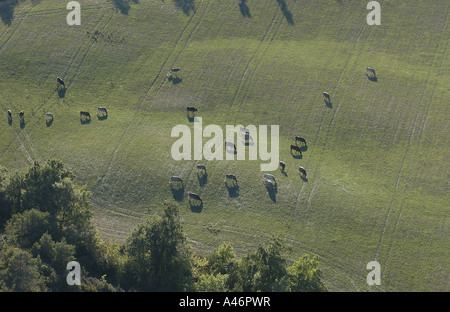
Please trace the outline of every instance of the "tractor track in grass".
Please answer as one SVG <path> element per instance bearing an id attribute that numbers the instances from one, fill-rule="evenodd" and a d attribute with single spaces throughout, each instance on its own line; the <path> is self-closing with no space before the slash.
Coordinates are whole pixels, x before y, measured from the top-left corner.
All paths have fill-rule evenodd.
<path id="1" fill-rule="evenodd" d="M 210 6 L 212 0 L 209 0 L 209 1 L 202 13 L 199 19 L 199 20 L 194 26 L 188 36 L 182 48 L 178 53 L 173 62 L 171 68 L 175 65 L 179 57 L 184 51 L 189 44 L 191 40 L 192 36 L 197 28 L 200 24 L 203 19 L 206 12 Z M 199 160 L 195 160 L 193 165 L 189 167 L 189 172 L 187 175 L 188 178 L 183 179 L 188 181 L 192 181 L 195 180 L 191 178 L 193 172 L 195 172 L 194 168 L 196 168 L 197 163 L 198 165 Z M 155 97 L 158 95 L 160 91 L 163 87 L 167 80 L 168 79 L 163 79 L 162 83 L 159 86 L 156 90 L 155 94 L 152 96 Z M 166 59 L 166 60 L 162 68 L 163 70 L 165 66 L 165 65 L 168 61 L 171 55 L 171 53 Z M 142 106 L 145 101 L 145 99 L 144 99 L 141 105 L 142 108 Z M 173 52 L 175 48 L 171 51 Z M 154 80 L 156 81 L 158 77 Z M 161 70 L 160 73 L 158 74 L 161 74 Z M 180 38 L 182 37 L 181 35 Z"/>
<path id="2" fill-rule="evenodd" d="M 33 163 L 35 159 L 39 159 L 39 154 L 31 138 L 24 128 L 22 130 L 25 135 L 26 140 L 27 140 L 31 147 L 31 149 L 35 157 L 34 159 L 31 157 L 31 153 L 27 150 L 25 145 L 21 138 L 16 133 L 16 136 L 19 141 L 21 151 L 22 151 L 28 160 L 32 163 Z M 53 95 L 53 91 L 52 90 L 52 94 L 45 102 L 44 100 L 44 104 L 37 108 L 33 110 L 32 111 L 32 116 L 34 117 L 37 112 L 44 108 L 47 102 L 51 99 Z M 41 121 L 41 118 L 35 118 L 33 122 L 33 124 L 35 124 Z M 97 28 L 101 21 L 102 21 L 105 14 L 103 14 L 96 26 Z M 72 65 L 74 61 L 74 58 L 70 64 L 69 63 L 68 70 Z M 108 25 L 111 20 L 112 19 L 110 19 L 103 29 Z M 92 46 L 93 45 L 91 45 L 88 51 L 84 56 L 83 59 L 89 51 Z M 84 43 L 86 40 L 81 44 L 79 49 L 81 49 L 81 47 Z M 53 106 L 57 104 L 52 104 L 49 109 L 53 107 Z M 75 58 L 78 54 L 78 50 L 77 52 L 74 57 Z M 25 15 L 28 16 L 29 14 Z"/>
<path id="3" fill-rule="evenodd" d="M 32 9 L 28 10 L 20 20 L 20 21 L 16 27 L 14 29 L 10 35 L 3 44 L 0 45 L 0 54 L 1 54 L 8 44 L 11 39 L 17 31 L 28 16 L 31 10 Z M 1 39 L 10 28 L 12 26 L 9 26 L 0 38 L 1 41 Z M 22 11 L 31 4 L 28 4 L 24 6 L 21 11 Z M 18 17 L 17 18 L 17 15 L 14 19 L 15 22 Z"/>
<path id="4" fill-rule="evenodd" d="M 22 16 L 22 12 L 25 8 L 29 6 L 29 4 L 24 5 L 21 9 L 20 12 L 19 12 L 15 14 L 15 18 L 17 18 Z M 9 29 L 10 31 L 11 26 L 8 26 L 2 34 L 1 36 L 0 34 L 0 41 L 2 40 L 5 35 L 8 31 Z M 25 14 L 25 18 L 26 16 L 28 14 Z"/>
<path id="5" fill-rule="evenodd" d="M 432 105 L 436 90 L 442 70 L 442 65 L 448 50 L 448 38 L 445 44 L 445 48 L 441 58 L 437 67 L 437 73 L 435 81 L 430 98 L 425 111 L 425 116 L 423 120 L 419 130 L 417 147 L 413 157 L 412 164 L 415 164 L 417 161 L 417 157 L 422 141 L 422 137 L 425 130 L 430 110 Z M 409 184 L 411 180 L 411 176 L 414 166 L 412 165 L 409 169 L 407 176 L 407 180 L 405 184 L 404 193 L 397 217 L 395 221 L 390 241 L 392 242 L 388 246 L 387 254 L 386 259 L 383 265 L 384 270 L 381 276 L 382 279 L 385 274 L 386 269 L 389 263 L 392 247 L 392 243 L 399 224 L 400 216 L 401 216 L 409 188 Z M 375 258 L 377 257 L 380 249 L 383 236 L 385 229 L 384 227 L 380 237 L 380 244 L 377 248 L 377 252 Z M 447 25 L 449 8 L 450 4 L 447 4 L 447 14 L 446 23 L 444 24 L 443 31 L 445 33 L 445 30 Z M 435 72 L 435 68 L 432 67 L 430 70 L 426 85 L 428 85 L 429 79 L 432 73 Z M 446 34 L 442 34 L 441 42 L 445 39 L 445 35 Z M 384 226 L 386 227 L 387 223 L 387 219 Z M 422 102 L 423 94 L 420 101 Z M 440 46 L 441 44 L 437 45 Z"/>
<path id="6" fill-rule="evenodd" d="M 231 105 L 229 109 L 229 110 L 233 109 L 234 106 L 236 102 L 237 97 L 240 92 L 244 82 L 247 72 L 249 69 L 256 55 L 260 49 L 267 39 L 272 29 L 279 14 L 278 10 L 276 10 L 276 11 L 270 25 L 264 35 L 262 39 L 253 53 L 248 62 L 245 68 L 238 85 L 236 89 L 236 91 L 233 97 Z M 280 21 L 277 30 L 272 39 L 274 38 L 282 22 L 282 18 L 281 16 Z M 260 61 L 261 60 L 264 54 L 268 47 L 266 47 L 266 49 L 261 57 Z M 254 73 L 253 71 L 252 79 L 257 68 L 256 66 Z"/>
<path id="7" fill-rule="evenodd" d="M 82 41 L 71 60 L 63 74 L 61 78 L 65 79 L 69 71 L 70 71 L 82 48 L 88 39 L 86 35 L 85 37 L 82 37 Z M 52 89 L 49 96 L 46 100 L 45 99 L 42 105 L 36 108 L 32 112 L 33 116 L 38 112 L 44 109 L 47 105 L 49 101 L 53 98 L 56 89 Z M 90 46 L 87 51 L 83 56 L 82 61 L 76 70 L 77 72 L 82 63 L 94 44 L 95 44 L 95 40 Z M 95 26 L 95 30 L 100 25 L 107 12 L 99 17 L 98 21 Z M 47 109 L 47 111 L 51 110 L 55 105 L 59 104 L 59 100 L 57 102 L 51 105 Z M 67 87 L 65 91 L 66 92 L 77 77 L 74 77 L 71 82 Z M 113 13 L 108 23 L 101 29 L 104 30 L 111 20 L 114 15 Z M 100 15 L 104 8 L 102 7 L 99 12 Z M 39 118 L 36 122 L 40 122 Z M 56 78 L 55 83 L 56 85 Z"/>
<path id="8" fill-rule="evenodd" d="M 317 257 L 326 264 L 339 272 L 351 281 L 352 285 L 364 284 L 366 280 L 365 274 L 351 267 L 346 265 L 345 259 L 340 258 L 323 250 L 312 247 L 306 243 L 293 238 L 286 238 L 286 243 L 289 248 L 297 248 Z M 224 232 L 242 236 L 251 237 L 248 241 L 255 241 L 255 248 L 258 240 L 263 241 L 268 241 L 273 235 L 273 233 L 254 229 L 248 229 L 237 226 L 223 225 L 218 228 L 218 232 Z M 182 226 L 190 226 L 208 231 L 210 225 L 207 225 L 191 222 L 182 221 Z M 205 245 L 209 247 L 216 247 L 212 245 L 200 242 L 189 237 L 187 239 L 201 246 Z M 356 286 L 355 286 L 356 290 L 360 289 Z M 329 284 L 333 284 L 330 280 Z M 360 281 L 362 282 L 355 282 Z"/>
<path id="9" fill-rule="evenodd" d="M 333 92 L 331 96 L 332 102 L 337 91 L 346 72 L 351 60 L 354 58 L 355 49 L 367 25 L 366 21 L 364 21 L 356 38 L 353 44 L 351 51 L 341 72 Z M 319 140 L 325 121 L 327 114 L 328 116 L 329 109 L 326 109 L 323 114 L 321 122 L 319 127 L 317 133 L 309 160 L 304 168 L 307 172 L 310 165 L 310 163 L 315 158 L 311 157 L 315 154 L 317 144 Z M 328 130 L 325 138 L 324 149 L 327 144 L 330 131 L 333 125 L 339 109 L 341 105 L 344 101 L 346 93 L 346 88 L 344 94 L 339 103 L 337 107 L 329 124 Z M 306 182 L 304 180 L 297 194 L 295 202 L 293 214 L 296 215 L 300 197 L 305 186 Z M 369 28 L 365 41 L 363 47 L 369 37 L 371 28 Z M 308 197 L 309 202 L 312 200 L 311 193 L 314 188 L 314 185 Z M 314 177 L 320 167 L 316 166 L 313 175 Z M 355 57 L 358 59 L 360 54 Z M 319 183 L 315 180 L 314 184 Z M 353 63 L 355 64 L 358 62 L 354 61 Z M 319 163 L 322 161 L 319 159 Z"/>
<path id="10" fill-rule="evenodd" d="M 92 188 L 95 190 L 102 185 L 109 176 L 114 165 L 118 152 L 122 145 L 123 141 L 128 133 L 131 127 L 134 123 L 145 103 L 149 95 L 153 89 L 157 81 L 165 70 L 166 65 L 175 50 L 180 43 L 183 36 L 187 30 L 192 21 L 197 14 L 198 10 L 196 10 L 191 16 L 175 42 L 175 44 L 162 64 L 160 69 L 157 75 L 152 82 L 146 92 L 139 104 L 138 108 L 133 117 L 131 121 L 121 136 L 118 143 L 117 147 L 115 148 L 106 170 L 105 174 L 103 175 L 97 184 Z M 194 27 L 192 31 L 193 31 L 201 20 L 201 18 Z M 192 32 L 188 37 L 189 39 L 192 35 Z M 158 87 L 161 88 L 163 83 Z M 199 3 L 203 3 L 203 0 L 202 1 Z M 186 45 L 188 43 L 186 40 Z"/>

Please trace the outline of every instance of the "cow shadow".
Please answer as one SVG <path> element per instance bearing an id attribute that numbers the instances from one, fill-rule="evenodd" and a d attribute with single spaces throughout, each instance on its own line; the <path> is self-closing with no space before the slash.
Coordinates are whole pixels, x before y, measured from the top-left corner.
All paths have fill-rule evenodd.
<path id="1" fill-rule="evenodd" d="M 327 100 L 324 101 L 325 103 L 328 108 L 332 108 L 333 106 L 332 107 L 332 102 Z"/>
<path id="2" fill-rule="evenodd" d="M 176 7 L 181 8 L 184 14 L 189 15 L 190 15 L 191 12 L 195 12 L 196 10 L 194 2 L 194 0 L 172 0 L 174 3 Z"/>
<path id="3" fill-rule="evenodd" d="M 107 114 L 105 115 L 97 115 L 98 120 L 100 121 L 108 119 L 108 115 Z"/>
<path id="4" fill-rule="evenodd" d="M 195 112 L 190 112 L 190 111 L 186 113 L 187 118 L 189 122 L 194 122 L 195 120 Z"/>
<path id="5" fill-rule="evenodd" d="M 183 78 L 182 80 L 182 78 L 169 76 L 168 80 L 174 84 L 172 85 L 176 85 L 182 83 Z"/>
<path id="6" fill-rule="evenodd" d="M 65 87 L 59 88 L 58 86 L 57 91 L 58 95 L 60 99 L 64 98 L 66 93 L 66 89 Z"/>
<path id="7" fill-rule="evenodd" d="M 206 184 L 208 180 L 208 176 L 207 173 L 197 173 L 197 176 L 199 184 L 201 187 L 205 185 Z"/>
<path id="8" fill-rule="evenodd" d="M 85 124 L 90 124 L 91 120 L 90 118 L 83 118 L 85 119 L 81 118 L 80 119 L 80 123 L 84 125 Z"/>
<path id="9" fill-rule="evenodd" d="M 11 127 L 12 126 L 12 122 L 13 122 L 12 118 L 8 118 L 8 123 Z"/>
<path id="10" fill-rule="evenodd" d="M 114 6 L 118 12 L 119 11 L 122 14 L 127 16 L 131 7 L 128 0 L 108 0 L 112 2 L 113 2 Z M 135 3 L 138 3 L 137 0 L 132 1 Z"/>
<path id="11" fill-rule="evenodd" d="M 247 0 L 240 0 L 239 3 L 239 8 L 241 13 L 243 17 L 251 17 L 251 14 L 248 5 L 246 4 Z"/>
<path id="12" fill-rule="evenodd" d="M 173 198 L 175 201 L 180 202 L 183 200 L 184 196 L 184 186 L 182 186 L 178 188 L 171 187 L 171 190 Z"/>
<path id="13" fill-rule="evenodd" d="M 15 6 L 20 2 L 17 0 L 10 0 L 8 1 L 1 1 L 0 4 L 0 18 L 5 25 L 10 26 L 12 23 L 14 12 Z"/>
<path id="14" fill-rule="evenodd" d="M 20 121 L 20 128 L 23 129 L 25 128 L 26 124 L 25 120 L 23 119 L 25 118 L 21 118 Z"/>
<path id="15" fill-rule="evenodd" d="M 201 200 L 198 204 L 198 201 L 189 201 L 189 205 L 192 212 L 197 213 L 201 213 L 203 208 L 203 203 Z"/>
<path id="16" fill-rule="evenodd" d="M 375 82 L 379 81 L 378 80 L 377 76 L 373 76 L 369 75 L 366 74 L 369 80 Z"/>
<path id="17" fill-rule="evenodd" d="M 291 152 L 292 157 L 295 159 L 302 159 L 302 154 L 298 153 L 295 154 Z"/>
<path id="18" fill-rule="evenodd" d="M 300 176 L 301 178 L 304 182 L 308 182 L 308 178 L 302 175 Z"/>
<path id="19" fill-rule="evenodd" d="M 239 197 L 239 186 L 236 182 L 236 184 L 229 185 L 228 182 L 226 185 L 229 197 L 236 198 L 234 197 Z"/>
<path id="20" fill-rule="evenodd" d="M 304 145 L 300 146 L 300 148 L 302 152 L 306 152 L 308 150 L 308 146 L 307 145 Z"/>
<path id="21" fill-rule="evenodd" d="M 53 121 L 53 119 L 49 119 L 47 120 L 46 121 L 46 126 L 49 127 L 52 125 Z"/>
<path id="22" fill-rule="evenodd" d="M 275 204 L 277 200 L 276 201 L 277 190 L 277 186 L 275 185 L 274 187 L 270 187 L 266 186 L 266 187 L 268 194 L 269 197 Z"/>
<path id="23" fill-rule="evenodd" d="M 277 0 L 278 3 L 282 12 L 288 23 L 292 25 L 294 24 L 292 12 L 288 9 L 286 4 L 285 0 Z"/>

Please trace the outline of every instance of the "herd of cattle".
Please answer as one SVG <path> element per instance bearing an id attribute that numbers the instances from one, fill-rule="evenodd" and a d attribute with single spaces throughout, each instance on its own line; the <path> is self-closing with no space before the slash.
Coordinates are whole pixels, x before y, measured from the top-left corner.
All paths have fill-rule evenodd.
<path id="1" fill-rule="evenodd" d="M 99 117 L 103 117 L 108 116 L 108 112 L 106 108 L 104 107 L 98 107 L 97 110 L 97 116 Z M 80 120 L 92 119 L 91 118 L 91 114 L 87 111 L 80 111 Z M 54 119 L 54 117 L 52 113 L 49 112 L 45 114 L 45 120 L 47 124 L 52 123 Z M 57 78 L 58 87 L 62 87 L 65 88 L 65 83 L 62 78 L 58 77 Z M 7 110 L 7 114 L 9 123 L 11 124 L 13 119 L 13 115 L 11 110 Z M 19 112 L 19 116 L 22 123 L 24 121 L 25 113 L 23 110 Z"/>
<path id="2" fill-rule="evenodd" d="M 299 142 L 306 146 L 307 142 L 303 137 L 295 136 L 294 139 L 294 144 L 290 144 L 290 153 L 294 156 L 293 152 L 302 155 L 302 148 L 297 144 Z M 270 192 L 276 188 L 276 180 L 273 174 L 264 173 L 264 184 Z M 191 205 L 197 206 L 202 204 L 202 198 L 197 194 L 192 192 L 188 192 L 188 198 Z M 171 188 L 183 188 L 183 179 L 177 176 L 172 176 L 169 181 Z M 225 174 L 225 184 L 229 187 L 237 187 L 237 177 L 232 174 Z M 199 177 L 206 176 L 206 165 L 201 164 L 197 166 L 197 173 Z M 366 67 L 366 75 L 370 78 L 376 78 L 376 74 L 374 69 L 370 67 Z M 98 107 L 97 112 L 98 117 L 108 115 L 107 109 L 103 107 Z M 88 111 L 80 111 L 80 120 L 86 119 L 90 120 L 91 116 Z M 187 107 L 186 110 L 188 117 L 191 117 L 198 109 L 194 107 Z M 46 113 L 45 117 L 47 124 L 53 122 L 53 113 Z M 307 174 L 304 167 L 300 166 L 298 168 L 300 175 L 305 179 Z M 65 83 L 62 78 L 58 77 L 57 78 L 58 87 L 66 88 Z M 326 103 L 331 103 L 331 97 L 327 92 L 323 92 L 323 96 Z M 282 173 L 285 173 L 286 163 L 280 160 L 279 166 Z M 172 68 L 167 75 L 167 77 L 171 77 L 172 73 L 176 73 L 181 69 L 177 68 Z M 7 111 L 8 120 L 11 124 L 13 116 L 11 110 Z M 236 152 L 236 147 L 234 143 L 226 142 L 226 145 L 234 148 L 234 152 Z M 24 112 L 23 110 L 18 113 L 22 123 L 24 119 Z M 249 139 L 249 132 L 245 131 L 245 138 Z"/>
<path id="3" fill-rule="evenodd" d="M 302 157 L 302 147 L 298 145 L 298 141 L 306 147 L 307 143 L 303 137 L 295 136 L 294 139 L 294 144 L 290 144 L 290 151 L 293 156 L 297 156 L 293 154 L 295 153 Z M 264 172 L 264 184 L 269 191 L 274 191 L 276 187 L 276 181 L 275 176 Z M 188 192 L 188 198 L 191 206 L 197 206 L 202 204 L 202 198 L 197 194 L 192 192 Z M 231 181 L 231 187 L 237 187 L 237 177 L 232 174 L 225 174 L 225 184 L 229 189 Z M 171 176 L 169 183 L 172 188 L 178 188 L 183 187 L 183 179 L 177 176 Z M 376 78 L 376 74 L 374 69 L 370 67 L 366 67 L 365 72 L 369 79 Z M 197 166 L 197 173 L 200 177 L 206 174 L 206 166 L 202 164 Z M 188 106 L 186 111 L 188 118 L 192 118 L 193 114 L 199 110 L 197 108 Z M 307 174 L 306 169 L 299 165 L 298 171 L 302 178 L 305 179 Z M 331 97 L 328 92 L 323 92 L 324 100 L 326 104 L 331 104 Z M 280 160 L 279 167 L 282 173 L 285 173 L 286 163 Z M 226 147 L 231 146 L 236 153 L 236 146 L 230 142 L 226 142 Z M 172 70 L 167 74 L 168 78 L 173 72 L 176 72 L 180 69 Z M 246 141 L 249 137 L 249 133 L 244 131 Z"/>

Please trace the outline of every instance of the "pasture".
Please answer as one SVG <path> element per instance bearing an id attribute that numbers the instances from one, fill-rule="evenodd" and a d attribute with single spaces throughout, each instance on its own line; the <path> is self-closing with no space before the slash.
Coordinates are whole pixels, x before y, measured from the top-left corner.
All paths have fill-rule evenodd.
<path id="1" fill-rule="evenodd" d="M 0 165 L 13 170 L 22 170 L 36 160 L 43 161 L 51 157 L 61 159 L 91 191 L 95 223 L 103 238 L 123 242 L 133 227 L 147 215 L 155 214 L 164 200 L 177 200 L 180 205 L 184 232 L 196 253 L 209 254 L 223 242 L 231 242 L 238 255 L 250 250 L 273 235 L 281 236 L 291 248 L 286 254 L 293 260 L 304 252 L 319 256 L 325 284 L 330 291 L 449 291 L 449 285 L 449 167 L 449 125 L 450 71 L 448 18 L 450 2 L 445 0 L 426 0 L 379 1 L 382 7 L 381 26 L 367 26 L 367 0 L 257 0 L 241 1 L 209 0 L 81 0 L 81 26 L 67 26 L 66 0 L 26 0 L 0 4 Z M 276 192 L 269 193 L 262 180 L 259 161 L 174 161 L 171 156 L 171 129 L 178 124 L 193 125 L 185 113 L 188 106 L 197 108 L 196 116 L 202 117 L 205 124 L 228 125 L 280 125 L 280 160 L 286 164 L 285 171 L 268 172 L 276 177 Z M 374 259 L 381 264 L 381 286 L 368 286 L 366 264 Z M 171 175 L 183 178 L 184 196 L 174 196 L 169 183 Z M 300 157 L 289 151 L 296 135 L 307 140 Z M 239 187 L 231 192 L 223 183 L 226 173 L 237 177 Z M 188 191 L 201 196 L 201 209 L 190 209 Z M 196 171 L 199 164 L 207 166 L 207 176 L 200 179 Z M 377 79 L 369 79 L 365 72 L 368 65 L 376 70 Z M 80 120 L 80 111 L 89 111 L 92 118 L 86 121 Z M 108 116 L 98 117 L 97 107 L 107 107 Z M 65 88 L 59 88 L 56 77 L 64 79 Z M 308 172 L 305 178 L 299 174 L 299 165 Z M 52 123 L 46 123 L 47 112 L 53 113 Z M 331 101 L 325 103 L 323 92 L 328 92 Z M 167 75 L 172 68 L 180 68 L 178 72 Z M 12 121 L 8 119 L 7 110 L 12 110 Z M 19 112 L 24 110 L 24 119 L 20 121 Z"/>

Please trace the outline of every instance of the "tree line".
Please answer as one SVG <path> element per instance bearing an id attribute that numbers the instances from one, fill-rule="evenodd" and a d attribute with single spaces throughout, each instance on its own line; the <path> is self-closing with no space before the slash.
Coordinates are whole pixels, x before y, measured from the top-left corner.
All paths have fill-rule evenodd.
<path id="1" fill-rule="evenodd" d="M 281 239 L 275 238 L 238 259 L 230 243 L 223 243 L 209 255 L 204 256 L 194 253 L 187 241 L 180 221 L 178 204 L 172 201 L 164 202 L 160 214 L 147 218 L 133 229 L 123 244 L 102 240 L 92 221 L 92 209 L 89 190 L 75 183 L 73 174 L 60 160 L 50 159 L 42 165 L 36 161 L 26 172 L 12 172 L 0 167 L 0 291 L 8 292 L 23 291 L 83 291 L 87 292 L 104 291 L 204 291 L 215 292 L 238 291 L 248 292 L 263 291 L 291 291 L 296 292 L 325 291 L 318 259 L 305 253 L 289 266 L 283 255 L 287 248 Z M 78 261 L 82 269 L 81 286 L 68 286 L 66 279 L 68 272 L 66 266 L 69 261 Z"/>

